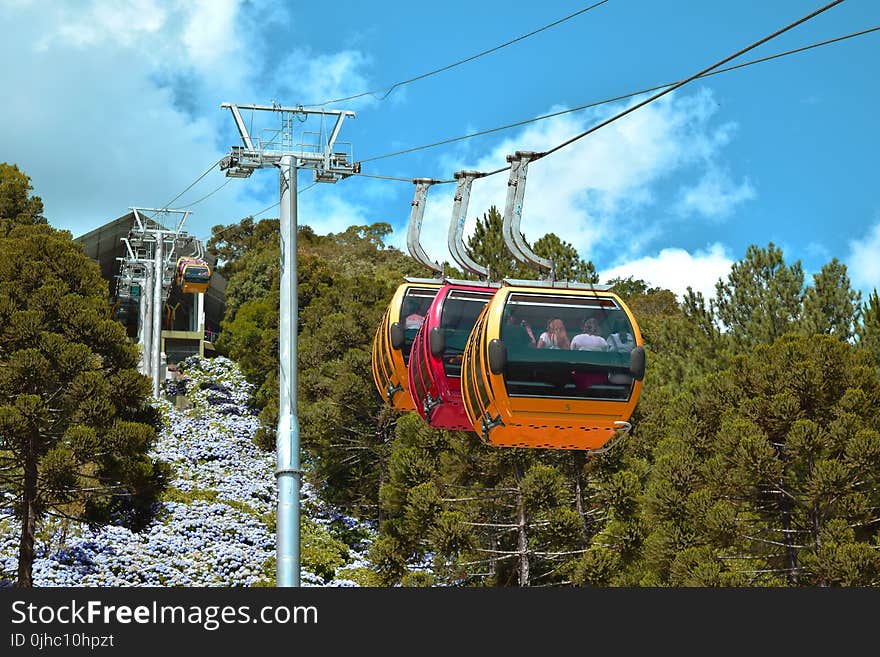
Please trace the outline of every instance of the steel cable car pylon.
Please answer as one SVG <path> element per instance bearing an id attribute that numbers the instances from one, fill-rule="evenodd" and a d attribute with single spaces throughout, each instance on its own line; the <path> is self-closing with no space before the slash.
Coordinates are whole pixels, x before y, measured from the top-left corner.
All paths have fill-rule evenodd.
<path id="1" fill-rule="evenodd" d="M 416 188 L 412 204 L 407 234 L 407 247 L 411 257 L 434 273 L 434 278 L 406 277 L 393 295 L 374 336 L 371 361 L 374 383 L 385 403 L 399 411 L 415 410 L 408 386 L 408 367 L 412 345 L 424 319 L 427 310 L 441 286 L 442 266 L 430 258 L 421 246 L 419 239 L 428 188 L 437 181 L 425 178 L 413 179 Z"/>
<path id="2" fill-rule="evenodd" d="M 532 252 L 519 231 L 528 164 L 541 155 L 521 150 L 507 158 L 511 165 L 503 223 L 504 243 L 517 260 L 549 277 L 544 280 L 506 280 L 479 317 L 466 345 L 462 366 L 462 395 L 468 418 L 486 443 L 502 446 L 600 451 L 609 448 L 611 439 L 625 435 L 631 428 L 628 421 L 639 399 L 645 368 L 645 354 L 638 325 L 623 301 L 605 286 L 555 280 L 555 263 Z M 527 334 L 526 328 L 546 326 L 546 348 L 540 348 Z"/>

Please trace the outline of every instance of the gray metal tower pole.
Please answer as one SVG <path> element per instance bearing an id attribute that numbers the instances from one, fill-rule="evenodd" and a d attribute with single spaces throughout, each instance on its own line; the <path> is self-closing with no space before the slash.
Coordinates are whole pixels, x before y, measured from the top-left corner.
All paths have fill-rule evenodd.
<path id="1" fill-rule="evenodd" d="M 277 467 L 276 474 L 278 487 L 276 556 L 277 568 L 276 586 L 281 587 L 300 587 L 300 490 L 302 477 L 297 412 L 297 338 L 298 316 L 297 291 L 297 166 L 293 155 L 283 155 L 280 161 L 280 267 L 281 271 L 280 288 L 279 344 L 280 370 L 278 422 L 276 440 Z"/>
<path id="2" fill-rule="evenodd" d="M 334 182 L 360 171 L 360 164 L 352 162 L 352 154 L 336 149 L 336 141 L 345 117 L 354 117 L 354 112 L 348 111 L 287 107 L 222 103 L 221 107 L 231 111 L 243 144 L 232 148 L 230 154 L 221 160 L 220 167 L 230 177 L 247 178 L 257 169 L 272 167 L 280 168 L 280 244 L 279 383 L 279 403 L 276 442 L 276 476 L 278 488 L 276 534 L 277 587 L 300 587 L 300 492 L 303 475 L 301 467 L 299 431 L 297 416 L 297 343 L 298 321 L 297 294 L 297 172 L 300 167 L 314 170 L 315 182 Z M 307 117 L 313 114 L 337 119 L 324 144 L 323 132 L 319 151 L 306 148 L 294 152 L 292 121 L 294 117 Z M 279 138 L 266 141 L 253 139 L 240 112 L 241 108 L 282 114 L 282 129 L 278 134 Z"/>
<path id="3" fill-rule="evenodd" d="M 140 371 L 146 376 L 151 376 L 152 332 L 152 306 L 153 280 L 151 263 L 144 263 L 145 271 L 143 287 L 141 291 L 141 319 L 140 334 L 142 350 L 142 363 L 143 369 Z"/>
<path id="4" fill-rule="evenodd" d="M 153 275 L 152 341 L 152 351 L 151 368 L 153 383 L 153 396 L 158 399 L 160 388 L 161 335 L 163 302 L 162 301 L 164 272 L 163 253 L 164 234 L 160 231 L 156 231 L 154 268 Z"/>

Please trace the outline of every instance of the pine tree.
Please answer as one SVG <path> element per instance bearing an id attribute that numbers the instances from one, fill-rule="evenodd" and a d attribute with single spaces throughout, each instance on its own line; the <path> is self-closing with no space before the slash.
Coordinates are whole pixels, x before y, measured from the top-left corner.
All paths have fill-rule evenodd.
<path id="1" fill-rule="evenodd" d="M 659 426 L 662 439 L 657 445 L 642 501 L 645 535 L 639 550 L 643 583 L 684 586 L 733 585 L 874 585 L 880 572 L 880 558 L 873 549 L 878 537 L 873 511 L 880 500 L 880 435 L 876 421 L 880 412 L 880 377 L 864 353 L 828 335 L 798 336 L 790 333 L 770 345 L 761 345 L 736 358 L 732 367 L 691 384 L 670 403 Z"/>
<path id="2" fill-rule="evenodd" d="M 109 318 L 107 284 L 67 231 L 58 231 L 24 213 L 26 224 L 12 227 L 0 243 L 0 478 L 4 507 L 10 508 L 21 521 L 19 548 L 18 586 L 31 587 L 36 524 L 46 515 L 98 523 L 118 521 L 137 527 L 145 523 L 170 471 L 165 463 L 154 462 L 147 454 L 155 437 L 156 412 L 148 403 L 150 381 L 137 372 L 138 348 L 129 342 L 123 326 Z M 1 218 L 13 226 L 23 214 Z"/>
<path id="3" fill-rule="evenodd" d="M 598 283 L 599 277 L 592 262 L 583 260 L 572 245 L 552 233 L 548 233 L 535 242 L 533 249 L 535 254 L 549 259 L 554 263 L 556 279 L 560 280 L 587 283 Z"/>
<path id="4" fill-rule="evenodd" d="M 472 259 L 479 264 L 488 267 L 491 279 L 497 281 L 505 278 L 535 278 L 534 272 L 521 265 L 506 248 L 503 237 L 503 217 L 494 204 L 477 222 L 474 232 L 467 240 L 467 250 Z"/>
<path id="5" fill-rule="evenodd" d="M 862 305 L 860 321 L 856 330 L 859 347 L 866 350 L 873 355 L 876 363 L 880 366 L 880 298 L 876 287 L 869 296 L 868 301 Z"/>
<path id="6" fill-rule="evenodd" d="M 806 289 L 803 300 L 803 310 L 800 322 L 801 329 L 808 334 L 819 333 L 833 335 L 843 340 L 849 340 L 853 335 L 860 306 L 861 294 L 851 288 L 846 266 L 834 258 L 831 262 L 823 266 L 820 273 L 814 275 L 813 285 Z"/>
<path id="7" fill-rule="evenodd" d="M 733 265 L 726 281 L 719 280 L 716 286 L 716 299 L 712 305 L 715 317 L 728 329 L 735 345 L 739 347 L 770 343 L 792 328 L 800 316 L 804 277 L 800 262 L 786 266 L 782 251 L 770 243 L 766 249 L 752 245 L 748 247 L 746 257 Z"/>
<path id="8" fill-rule="evenodd" d="M 32 188 L 29 177 L 24 174 L 16 165 L 0 162 L 0 233 L 7 234 L 14 226 L 37 225 L 46 225 L 47 221 L 43 214 L 43 204 L 40 197 L 31 195 Z"/>

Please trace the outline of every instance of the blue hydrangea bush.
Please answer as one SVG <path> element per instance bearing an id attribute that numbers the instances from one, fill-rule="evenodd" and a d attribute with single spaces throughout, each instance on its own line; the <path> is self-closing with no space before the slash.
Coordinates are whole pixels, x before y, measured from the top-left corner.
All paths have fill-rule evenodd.
<path id="1" fill-rule="evenodd" d="M 39 529 L 33 574 L 35 586 L 238 586 L 271 585 L 274 581 L 275 535 L 275 454 L 261 451 L 252 440 L 260 424 L 251 403 L 253 389 L 233 362 L 223 357 L 207 359 L 192 356 L 179 364 L 182 380 L 177 383 L 177 391 L 186 390 L 184 409 L 163 398 L 155 401 L 164 422 L 151 455 L 169 463 L 175 474 L 150 526 L 137 534 L 122 526 L 113 525 L 93 530 L 80 523 L 54 518 L 45 518 Z M 371 527 L 326 508 L 307 484 L 301 494 L 304 523 L 310 531 L 304 532 L 302 586 L 356 586 L 345 574 L 369 568 L 364 558 L 372 533 Z M 16 577 L 20 524 L 11 518 L 0 519 L 0 580 L 10 584 Z M 316 554 L 333 556 L 315 559 L 314 573 L 306 565 L 309 544 L 319 544 Z M 330 535 L 337 527 L 343 527 L 347 537 L 358 537 L 346 543 Z"/>

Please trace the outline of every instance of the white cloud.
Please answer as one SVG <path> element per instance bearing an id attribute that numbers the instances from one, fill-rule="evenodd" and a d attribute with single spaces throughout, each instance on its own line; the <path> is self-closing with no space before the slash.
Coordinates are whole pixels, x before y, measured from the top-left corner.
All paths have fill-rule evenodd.
<path id="1" fill-rule="evenodd" d="M 701 215 L 707 218 L 724 218 L 730 215 L 738 205 L 745 201 L 754 199 L 756 195 L 754 188 L 748 178 L 738 185 L 733 182 L 728 174 L 712 166 L 694 186 L 680 189 L 676 210 L 681 216 Z"/>
<path id="2" fill-rule="evenodd" d="M 876 223 L 863 238 L 849 242 L 850 253 L 846 261 L 849 275 L 854 287 L 867 293 L 876 288 L 880 289 L 880 223 Z"/>
<path id="3" fill-rule="evenodd" d="M 663 249 L 657 255 L 642 257 L 601 272 L 600 277 L 602 282 L 619 277 L 624 278 L 631 277 L 644 280 L 650 285 L 671 290 L 681 299 L 689 286 L 695 291 L 701 292 L 707 300 L 715 296 L 715 283 L 720 279 L 726 279 L 734 262 L 723 245 L 715 242 L 705 250 L 692 253 L 682 249 L 675 248 Z"/>
<path id="4" fill-rule="evenodd" d="M 134 44 L 155 34 L 162 28 L 167 19 L 167 12 L 165 8 L 153 0 L 121 0 L 111 4 L 92 1 L 79 3 L 74 6 L 57 5 L 45 7 L 53 20 L 46 21 L 47 28 L 43 37 L 36 42 L 37 51 L 46 51 L 61 46 L 72 46 L 79 49 L 91 47 L 111 42 L 126 45 Z"/>
<path id="5" fill-rule="evenodd" d="M 3 160 L 16 163 L 31 178 L 35 194 L 42 198 L 50 223 L 78 235 L 126 213 L 130 206 L 159 207 L 173 198 L 239 141 L 229 113 L 219 109 L 220 102 L 269 103 L 270 86 L 315 98 L 338 89 L 340 79 L 363 83 L 357 67 L 366 66 L 366 59 L 354 51 L 324 54 L 315 61 L 291 60 L 282 68 L 259 30 L 268 25 L 289 25 L 291 10 L 268 0 L 173 0 L 120 0 L 113 2 L 86 1 L 74 3 L 20 3 L 0 5 L 0 58 L 17 63 L 4 72 L 4 85 L 17 91 L 0 105 L 0 141 L 3 145 Z M 267 182 L 272 172 L 260 172 L 248 181 L 234 180 L 213 196 L 194 206 L 187 228 L 204 238 L 213 224 L 234 222 L 277 199 L 277 182 Z M 213 171 L 176 202 L 178 208 L 204 196 L 224 182 L 223 174 Z M 315 74 L 314 66 L 327 66 L 326 79 Z M 335 227 L 341 215 L 333 211 L 326 221 Z M 290 97 L 278 97 L 289 105 Z"/>
<path id="6" fill-rule="evenodd" d="M 154 65 L 181 66 L 198 70 L 207 70 L 226 60 L 231 53 L 244 52 L 242 39 L 236 34 L 241 0 L 179 0 L 175 2 L 160 2 L 156 0 L 115 0 L 111 3 L 94 0 L 69 5 L 50 5 L 42 18 L 46 28 L 36 47 L 40 51 L 60 50 L 68 48 L 79 50 L 120 47 L 138 52 L 140 56 Z"/>
<path id="7" fill-rule="evenodd" d="M 235 52 L 241 47 L 238 41 L 236 31 L 239 0 L 199 0 L 186 3 L 192 11 L 187 15 L 183 30 L 182 42 L 185 46 L 188 59 L 199 67 L 205 67 L 217 60 L 225 59 L 226 55 Z"/>
<path id="8" fill-rule="evenodd" d="M 342 232 L 352 225 L 368 225 L 376 222 L 367 218 L 361 209 L 342 199 L 334 189 L 335 185 L 317 185 L 298 197 L 297 221 L 298 225 L 308 225 L 318 234 L 336 233 Z"/>
<path id="9" fill-rule="evenodd" d="M 717 107 L 711 91 L 705 88 L 687 96 L 668 95 L 530 165 L 524 199 L 521 229 L 531 243 L 550 230 L 574 246 L 584 259 L 593 259 L 600 250 L 609 249 L 632 258 L 658 229 L 656 223 L 646 227 L 631 217 L 657 205 L 657 183 L 674 175 L 704 171 L 701 196 L 695 191 L 690 197 L 695 209 L 725 211 L 754 194 L 749 183 L 737 187 L 724 184 L 717 161 L 735 129 L 735 124 L 711 125 Z M 491 171 L 506 165 L 505 157 L 517 150 L 546 151 L 627 107 L 619 104 L 574 114 L 569 114 L 526 126 L 481 156 L 446 160 L 450 172 L 463 169 Z M 429 193 L 422 233 L 424 249 L 435 259 L 449 259 L 445 243 L 451 212 L 453 185 L 434 186 Z M 508 175 L 507 171 L 474 182 L 465 234 L 470 235 L 477 220 L 492 204 L 504 211 Z M 395 232 L 393 243 L 402 247 L 405 243 L 406 223 Z M 722 193 L 714 208 L 708 206 L 707 192 Z"/>
<path id="10" fill-rule="evenodd" d="M 309 97 L 302 97 L 296 102 L 309 103 L 320 103 L 356 94 L 367 88 L 368 83 L 360 72 L 369 61 L 360 51 L 349 50 L 328 54 L 317 54 L 297 49 L 286 58 L 290 66 L 297 66 L 300 70 L 296 82 L 297 97 L 305 93 Z M 358 108 L 376 101 L 371 95 L 346 103 L 346 109 Z"/>

